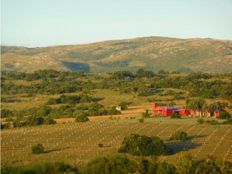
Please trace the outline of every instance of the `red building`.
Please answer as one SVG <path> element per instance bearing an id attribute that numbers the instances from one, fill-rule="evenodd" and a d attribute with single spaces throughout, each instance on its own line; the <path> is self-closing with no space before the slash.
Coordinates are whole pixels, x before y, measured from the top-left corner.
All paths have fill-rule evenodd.
<path id="1" fill-rule="evenodd" d="M 168 106 L 170 105 L 164 106 L 157 106 L 155 102 L 153 104 L 152 115 L 155 116 L 161 115 L 162 116 L 170 116 L 175 112 L 179 113 L 182 116 L 187 116 L 191 114 L 190 110 L 186 109 L 180 109 L 180 107 L 178 106 Z"/>
<path id="2" fill-rule="evenodd" d="M 179 113 L 181 116 L 186 116 L 191 115 L 191 110 L 187 109 L 181 109 L 180 108 Z"/>

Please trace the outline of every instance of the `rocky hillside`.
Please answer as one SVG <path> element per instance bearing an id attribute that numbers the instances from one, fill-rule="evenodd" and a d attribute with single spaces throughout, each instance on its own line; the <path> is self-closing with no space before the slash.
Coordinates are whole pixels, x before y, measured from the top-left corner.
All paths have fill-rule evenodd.
<path id="1" fill-rule="evenodd" d="M 1 46 L 2 56 L 1 60 L 2 66 L 2 70 L 13 70 L 30 72 L 41 69 L 53 69 L 67 71 L 66 70 L 92 72 L 109 72 L 119 70 L 131 70 L 133 71 L 142 68 L 155 71 L 156 72 L 160 70 L 188 72 L 194 71 L 211 72 L 215 73 L 220 72 L 232 72 L 232 41 L 228 41 L 208 39 L 182 39 L 159 37 L 147 37 L 143 38 L 139 38 L 122 40 L 108 41 L 82 45 L 72 45 L 37 48 L 16 47 L 10 46 Z"/>

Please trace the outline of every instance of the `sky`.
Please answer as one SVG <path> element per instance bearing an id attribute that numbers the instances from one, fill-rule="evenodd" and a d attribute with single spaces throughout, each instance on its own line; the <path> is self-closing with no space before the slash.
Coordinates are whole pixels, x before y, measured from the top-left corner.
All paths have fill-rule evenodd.
<path id="1" fill-rule="evenodd" d="M 12 45 L 32 47 L 39 47 L 55 45 L 80 44 L 106 40 L 120 39 L 149 36 L 164 36 L 182 38 L 211 38 L 227 40 L 232 40 L 232 0 L 1 0 L 1 45 Z"/>

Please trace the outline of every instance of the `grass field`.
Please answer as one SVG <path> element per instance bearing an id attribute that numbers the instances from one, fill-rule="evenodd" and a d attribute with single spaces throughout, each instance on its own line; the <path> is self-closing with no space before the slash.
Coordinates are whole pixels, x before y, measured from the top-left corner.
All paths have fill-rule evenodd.
<path id="1" fill-rule="evenodd" d="M 198 158 L 207 157 L 205 156 L 212 155 L 218 159 L 232 161 L 232 127 L 227 125 L 201 125 L 197 124 L 196 119 L 191 118 L 181 119 L 159 118 L 152 118 L 146 119 L 144 123 L 139 123 L 138 118 L 132 119 L 128 118 L 123 120 L 122 118 L 117 120 L 105 119 L 96 121 L 96 120 L 85 123 L 70 123 L 19 128 L 4 130 L 1 132 L 2 144 L 1 150 L 2 156 L 2 165 L 18 166 L 47 161 L 63 161 L 75 164 L 84 163 L 93 158 L 100 155 L 106 155 L 116 153 L 124 137 L 132 133 L 136 133 L 155 136 L 156 135 L 164 139 L 168 146 L 176 150 L 173 155 L 161 156 L 160 159 L 171 160 L 176 160 L 181 156 L 185 154 L 190 154 Z M 186 131 L 191 138 L 190 140 L 180 143 L 167 141 L 171 134 L 177 130 L 181 130 Z M 31 146 L 38 143 L 42 143 L 46 149 L 46 153 L 37 155 L 32 154 L 31 150 Z M 103 147 L 97 145 L 101 143 Z"/>

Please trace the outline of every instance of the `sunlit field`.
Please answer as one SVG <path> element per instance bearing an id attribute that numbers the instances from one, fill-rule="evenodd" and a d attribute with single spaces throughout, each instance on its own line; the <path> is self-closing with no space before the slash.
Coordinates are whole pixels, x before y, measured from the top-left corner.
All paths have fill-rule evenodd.
<path id="1" fill-rule="evenodd" d="M 113 153 L 117 153 L 117 150 L 125 136 L 134 133 L 156 136 L 161 137 L 170 148 L 174 149 L 174 155 L 161 156 L 160 160 L 176 160 L 185 154 L 190 154 L 195 157 L 200 158 L 212 156 L 222 160 L 232 161 L 232 127 L 225 125 L 201 125 L 197 124 L 196 119 L 184 119 L 178 120 L 167 118 L 153 118 L 145 119 L 145 123 L 139 123 L 137 118 L 133 119 L 131 118 L 125 119 L 112 120 L 108 119 L 99 121 L 92 121 L 84 123 L 71 123 L 30 127 L 10 129 L 2 131 L 2 165 L 24 165 L 47 161 L 63 161 L 78 164 L 86 162 L 95 157 L 101 155 L 108 155 Z M 168 140 L 172 133 L 178 130 L 186 131 L 191 139 L 183 142 L 170 142 Z M 31 150 L 31 146 L 38 143 L 42 143 L 46 149 L 46 153 L 38 155 L 32 154 Z M 103 147 L 99 147 L 99 144 L 103 144 Z"/>

